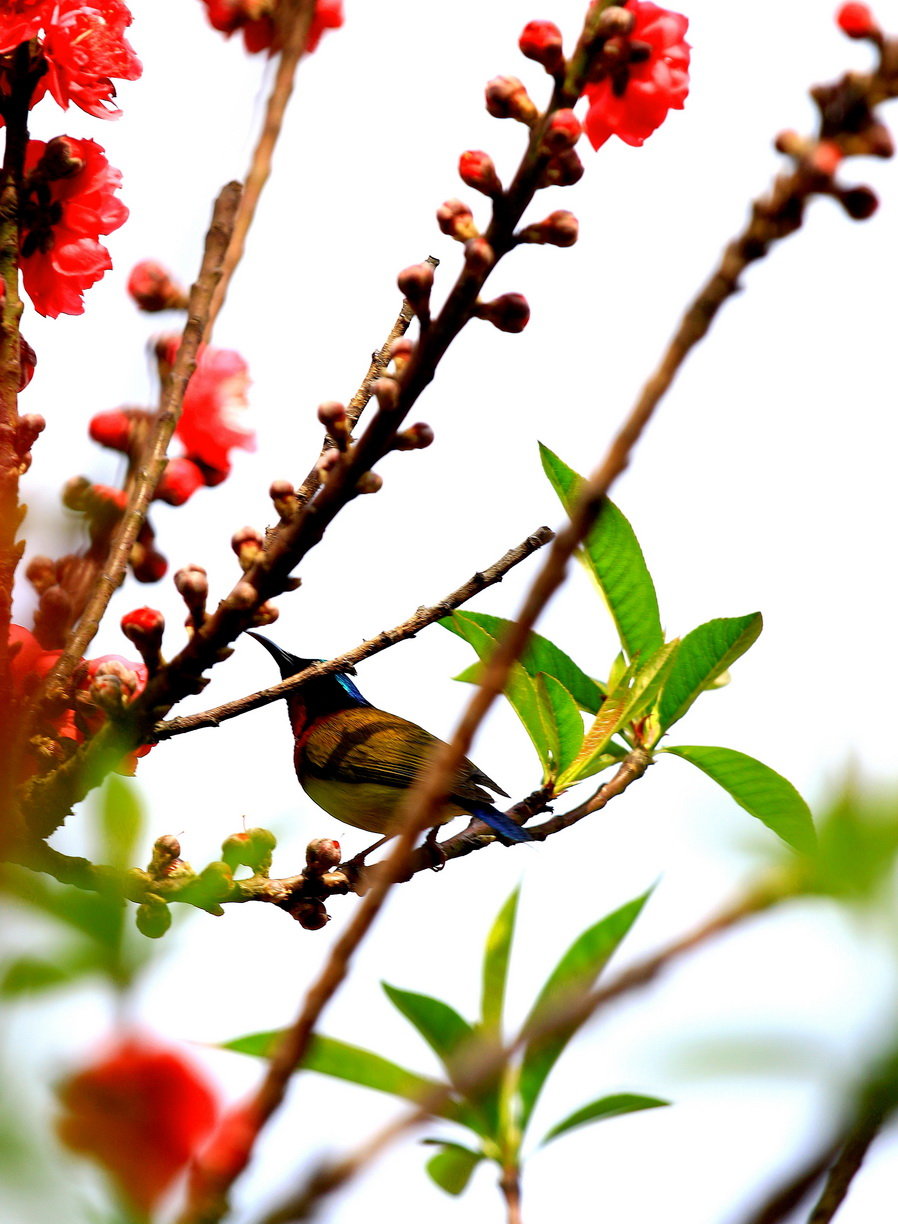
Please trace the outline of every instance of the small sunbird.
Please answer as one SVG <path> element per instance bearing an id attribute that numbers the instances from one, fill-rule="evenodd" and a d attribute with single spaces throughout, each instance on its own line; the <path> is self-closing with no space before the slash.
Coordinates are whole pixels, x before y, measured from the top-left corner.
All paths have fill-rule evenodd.
<path id="1" fill-rule="evenodd" d="M 440 740 L 417 724 L 372 706 L 346 674 L 338 673 L 312 679 L 286 698 L 295 745 L 294 764 L 299 784 L 316 804 L 344 823 L 388 837 L 399 832 L 404 796 Z M 506 792 L 466 758 L 455 775 L 450 795 L 441 808 L 437 826 L 465 813 L 480 819 L 507 841 L 532 841 L 529 832 L 494 807 L 488 789 L 507 797 Z M 276 660 L 284 680 L 319 661 L 290 654 L 257 632 L 249 632 Z"/>

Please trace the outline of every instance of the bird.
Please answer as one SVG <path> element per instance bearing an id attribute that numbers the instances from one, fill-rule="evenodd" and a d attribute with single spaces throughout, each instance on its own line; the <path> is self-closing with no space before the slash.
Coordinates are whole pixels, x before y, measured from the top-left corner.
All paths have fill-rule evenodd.
<path id="1" fill-rule="evenodd" d="M 285 697 L 294 738 L 294 765 L 298 780 L 309 797 L 324 810 L 346 824 L 381 835 L 383 841 L 401 831 L 403 799 L 434 750 L 442 741 L 419 725 L 371 705 L 345 672 L 316 677 Z M 506 792 L 466 758 L 455 773 L 451 790 L 428 837 L 432 844 L 438 826 L 464 813 L 482 820 L 505 842 L 532 841 L 528 831 L 493 806 L 490 790 L 507 797 Z M 290 654 L 259 633 L 248 631 L 274 658 L 285 680 L 319 661 Z"/>

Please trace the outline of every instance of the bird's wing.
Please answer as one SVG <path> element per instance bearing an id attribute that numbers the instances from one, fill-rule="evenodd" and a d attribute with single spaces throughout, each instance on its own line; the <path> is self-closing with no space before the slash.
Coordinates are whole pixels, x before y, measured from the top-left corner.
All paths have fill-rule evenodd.
<path id="1" fill-rule="evenodd" d="M 315 721 L 300 741 L 297 748 L 297 767 L 310 776 L 353 784 L 377 784 L 404 789 L 411 785 L 433 750 L 441 741 L 418 725 L 373 707 L 347 709 Z M 457 772 L 451 795 L 461 799 L 490 801 L 491 796 L 482 788 L 486 785 L 501 794 L 506 793 L 468 761 Z"/>

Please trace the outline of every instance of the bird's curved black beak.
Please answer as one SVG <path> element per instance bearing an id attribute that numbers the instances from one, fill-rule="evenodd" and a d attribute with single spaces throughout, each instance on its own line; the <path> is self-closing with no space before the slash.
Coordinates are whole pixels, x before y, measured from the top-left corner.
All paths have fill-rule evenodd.
<path id="1" fill-rule="evenodd" d="M 247 630 L 247 634 L 259 642 L 271 655 L 278 665 L 282 679 L 287 679 L 297 674 L 313 664 L 319 660 L 302 658 L 286 651 L 264 636 L 256 632 Z"/>

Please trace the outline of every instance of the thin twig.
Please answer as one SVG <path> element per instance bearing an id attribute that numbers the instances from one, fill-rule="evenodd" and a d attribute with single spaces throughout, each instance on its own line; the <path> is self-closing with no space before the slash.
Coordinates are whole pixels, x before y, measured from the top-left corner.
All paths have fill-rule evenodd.
<path id="1" fill-rule="evenodd" d="M 167 449 L 179 419 L 186 389 L 197 363 L 197 354 L 210 309 L 213 292 L 222 274 L 222 262 L 230 240 L 241 192 L 240 183 L 232 182 L 224 187 L 215 202 L 198 277 L 190 291 L 187 320 L 171 373 L 163 393 L 162 403 L 147 441 L 141 462 L 137 466 L 127 508 L 112 539 L 105 569 L 97 577 L 96 588 L 47 683 L 45 691 L 50 695 L 64 687 L 97 631 L 110 599 L 124 578 L 130 554 L 165 466 Z"/>
<path id="2" fill-rule="evenodd" d="M 878 1135 L 885 1119 L 884 1113 L 878 1110 L 860 1118 L 850 1133 L 845 1137 L 830 1169 L 822 1192 L 809 1217 L 808 1224 L 828 1224 L 832 1220 L 847 1194 L 853 1179 L 859 1170 L 871 1145 Z"/>
<path id="3" fill-rule="evenodd" d="M 274 84 L 267 103 L 263 127 L 253 153 L 233 231 L 224 261 L 221 278 L 216 288 L 204 331 L 204 340 L 209 342 L 216 321 L 225 300 L 232 277 L 244 253 L 247 234 L 251 226 L 261 194 L 270 175 L 273 155 L 282 128 L 287 106 L 292 95 L 297 65 L 304 54 L 317 0 L 281 0 L 278 11 L 278 28 L 283 37 L 283 47 L 279 55 Z"/>
<path id="4" fill-rule="evenodd" d="M 161 741 L 203 727 L 216 727 L 225 721 L 283 698 L 299 688 L 311 678 L 341 672 L 399 642 L 415 636 L 418 632 L 444 617 L 488 587 L 501 581 L 509 571 L 551 540 L 554 533 L 547 527 L 543 526 L 485 570 L 477 572 L 465 583 L 432 607 L 421 607 L 403 623 L 378 635 L 336 658 L 312 666 L 282 682 L 250 695 L 195 714 L 159 723 L 154 729 L 154 739 Z"/>

